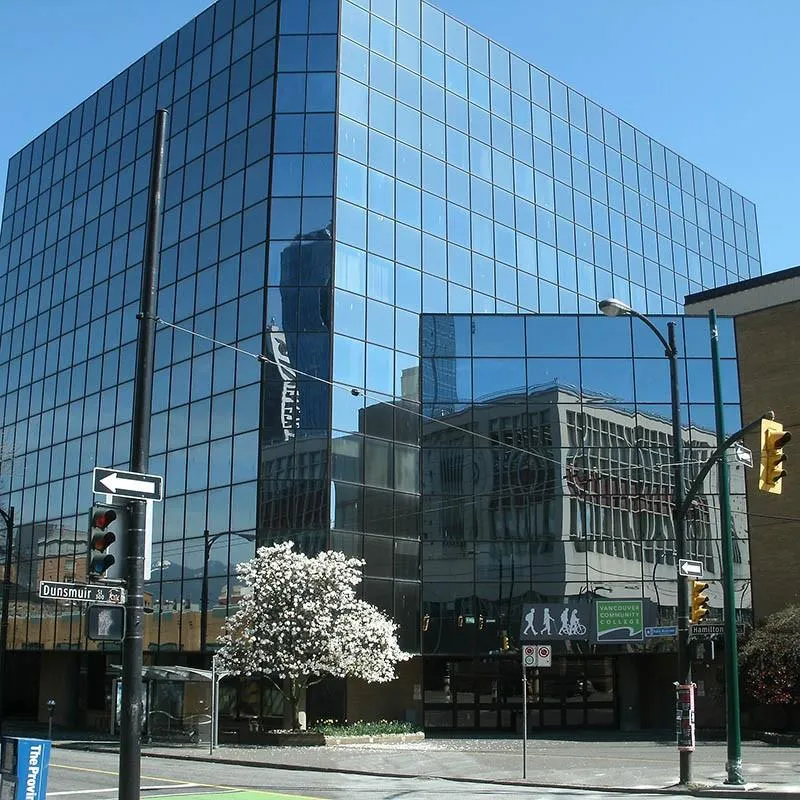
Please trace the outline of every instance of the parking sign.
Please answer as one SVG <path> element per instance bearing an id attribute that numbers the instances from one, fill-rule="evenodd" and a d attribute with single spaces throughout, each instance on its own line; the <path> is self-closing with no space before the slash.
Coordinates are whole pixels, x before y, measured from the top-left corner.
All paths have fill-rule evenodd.
<path id="1" fill-rule="evenodd" d="M 550 645 L 527 645 L 522 648 L 523 667 L 548 667 L 552 665 L 552 649 Z"/>

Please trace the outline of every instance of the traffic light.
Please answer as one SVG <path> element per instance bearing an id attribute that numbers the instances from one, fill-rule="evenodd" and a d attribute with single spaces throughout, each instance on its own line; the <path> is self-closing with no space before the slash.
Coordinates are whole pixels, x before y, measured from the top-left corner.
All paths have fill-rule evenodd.
<path id="1" fill-rule="evenodd" d="M 506 630 L 503 630 L 501 635 L 502 649 L 504 651 L 508 651 L 510 646 L 509 642 L 509 638 Z"/>
<path id="2" fill-rule="evenodd" d="M 479 618 L 479 628 L 481 631 L 484 627 L 485 621 L 484 615 L 480 614 L 478 620 Z"/>
<path id="3" fill-rule="evenodd" d="M 94 641 L 120 641 L 124 640 L 125 618 L 125 607 L 121 605 L 112 606 L 95 604 L 87 607 L 87 637 Z"/>
<path id="4" fill-rule="evenodd" d="M 702 621 L 709 612 L 709 599 L 705 593 L 709 587 L 708 583 L 701 581 L 694 580 L 691 584 L 691 613 L 690 617 L 692 623 L 698 623 Z"/>
<path id="5" fill-rule="evenodd" d="M 115 579 L 124 578 L 124 557 L 128 524 L 127 512 L 125 508 L 100 504 L 96 504 L 91 508 L 89 527 L 89 548 L 87 569 L 89 580 Z"/>
<path id="6" fill-rule="evenodd" d="M 761 455 L 759 485 L 761 491 L 780 494 L 782 490 L 782 479 L 788 474 L 784 468 L 786 456 L 782 449 L 791 439 L 791 432 L 784 431 L 782 423 L 771 420 L 761 420 Z"/>

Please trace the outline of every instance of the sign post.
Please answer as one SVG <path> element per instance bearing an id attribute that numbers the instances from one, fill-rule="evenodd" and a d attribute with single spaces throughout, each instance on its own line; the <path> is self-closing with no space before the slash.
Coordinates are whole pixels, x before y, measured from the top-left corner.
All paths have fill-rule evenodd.
<path id="1" fill-rule="evenodd" d="M 522 673 L 522 709 L 523 745 L 522 753 L 523 759 L 523 765 L 522 776 L 525 780 L 527 776 L 527 667 L 524 654 L 523 656 Z M 525 646 L 524 650 L 533 649 Z"/>
<path id="2" fill-rule="evenodd" d="M 527 668 L 532 667 L 552 667 L 552 647 L 548 644 L 542 645 L 523 645 L 522 650 L 522 716 L 523 738 L 523 779 L 526 779 L 527 767 L 527 695 Z"/>
<path id="3" fill-rule="evenodd" d="M 131 522 L 126 563 L 129 598 L 127 605 L 125 636 L 122 648 L 122 710 L 120 724 L 119 777 L 119 800 L 141 800 L 141 766 L 143 626 L 145 541 L 147 521 L 147 500 L 161 497 L 160 481 L 147 480 L 146 472 L 148 464 L 156 333 L 158 273 L 160 254 L 163 173 L 165 160 L 167 111 L 159 108 L 156 112 L 150 169 L 141 288 L 131 436 L 130 461 L 131 474 L 122 478 L 141 485 L 126 488 L 130 492 L 137 492 L 131 503 Z M 117 495 L 126 490 L 116 484 Z"/>

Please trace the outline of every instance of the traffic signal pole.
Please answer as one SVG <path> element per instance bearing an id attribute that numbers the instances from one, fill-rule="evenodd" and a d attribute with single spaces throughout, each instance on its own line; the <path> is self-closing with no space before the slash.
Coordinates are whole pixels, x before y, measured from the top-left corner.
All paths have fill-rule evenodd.
<path id="1" fill-rule="evenodd" d="M 144 576 L 146 500 L 132 500 L 130 504 L 131 520 L 128 539 L 126 629 L 123 644 L 121 726 L 120 733 L 119 800 L 140 800 L 141 763 L 142 697 Z M 130 465 L 132 472 L 146 473 L 148 464 L 154 357 L 164 157 L 167 110 L 156 110 L 148 199 L 138 334 Z"/>
<path id="2" fill-rule="evenodd" d="M 723 598 L 725 638 L 726 733 L 727 739 L 726 784 L 741 785 L 745 783 L 742 772 L 737 632 L 735 614 L 735 589 L 733 571 L 733 546 L 728 464 L 726 457 L 718 459 L 718 475 L 720 502 L 720 530 L 722 542 Z M 724 420 L 717 324 L 715 310 L 711 308 L 709 315 L 717 440 L 718 449 L 724 442 Z"/>
<path id="3" fill-rule="evenodd" d="M 668 336 L 665 354 L 669 358 L 673 437 L 672 448 L 673 470 L 673 517 L 676 555 L 678 561 L 686 558 L 686 530 L 685 526 L 686 514 L 681 512 L 684 504 L 684 481 L 682 432 L 680 414 L 679 369 L 675 322 L 667 323 Z M 677 573 L 677 619 L 678 625 L 677 638 L 678 686 L 691 684 L 691 663 L 689 651 L 689 616 L 688 612 L 689 592 L 687 576 Z M 686 785 L 692 781 L 692 753 L 690 749 L 679 748 L 679 785 Z"/>

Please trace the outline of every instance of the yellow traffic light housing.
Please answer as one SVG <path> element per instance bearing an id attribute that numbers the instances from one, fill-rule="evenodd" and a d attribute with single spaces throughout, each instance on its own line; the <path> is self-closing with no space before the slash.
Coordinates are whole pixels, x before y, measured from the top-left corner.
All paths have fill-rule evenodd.
<path id="1" fill-rule="evenodd" d="M 791 433 L 784 430 L 783 425 L 777 421 L 767 420 L 761 420 L 761 456 L 759 482 L 759 489 L 766 492 L 780 494 L 782 490 L 782 479 L 788 474 L 784 468 L 786 456 L 782 449 L 791 439 Z"/>
<path id="2" fill-rule="evenodd" d="M 705 592 L 709 589 L 709 584 L 705 582 L 694 580 L 691 584 L 691 609 L 690 618 L 692 623 L 698 623 L 702 621 L 709 612 L 709 600 Z"/>

